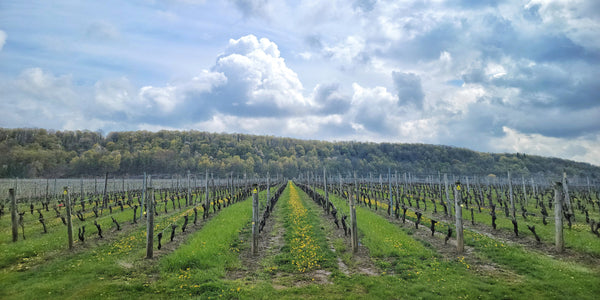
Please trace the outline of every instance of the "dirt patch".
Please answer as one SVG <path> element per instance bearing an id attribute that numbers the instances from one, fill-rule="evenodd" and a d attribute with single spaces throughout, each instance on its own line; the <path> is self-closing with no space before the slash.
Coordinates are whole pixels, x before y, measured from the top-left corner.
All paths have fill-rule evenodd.
<path id="1" fill-rule="evenodd" d="M 324 285 L 333 283 L 330 279 L 332 272 L 325 270 L 315 270 L 308 272 L 299 274 L 289 273 L 278 273 L 271 278 L 271 284 L 273 288 L 277 290 L 281 290 L 286 289 L 292 287 L 305 287 L 313 284 Z"/>
<path id="2" fill-rule="evenodd" d="M 118 261 L 118 265 L 126 269 L 130 269 L 134 267 L 134 265 L 130 262 L 122 261 Z"/>
<path id="3" fill-rule="evenodd" d="M 341 272 L 346 275 L 350 275 L 350 272 L 348 266 L 344 263 L 340 257 L 338 257 L 337 260 L 338 267 Z"/>
<path id="4" fill-rule="evenodd" d="M 492 277 L 508 282 L 521 282 L 524 280 L 524 276 L 517 273 L 511 270 L 502 268 L 493 262 L 489 262 L 485 264 L 481 263 L 474 266 L 473 271 L 478 274 L 483 276 Z"/>
<path id="5" fill-rule="evenodd" d="M 283 236 L 284 232 L 283 226 L 279 218 L 281 217 L 275 214 L 279 211 L 277 204 L 274 208 L 270 218 L 268 218 L 262 231 L 258 237 L 258 254 L 253 254 L 249 245 L 241 249 L 239 256 L 242 266 L 240 269 L 230 270 L 226 276 L 230 279 L 241 279 L 250 276 L 255 276 L 260 271 L 262 267 L 261 263 L 265 258 L 277 255 L 285 243 Z M 251 238 L 251 234 L 242 234 L 243 238 L 248 240 Z"/>
<path id="6" fill-rule="evenodd" d="M 306 277 L 311 277 L 311 281 L 298 281 L 296 285 L 297 286 L 304 286 L 310 284 L 333 284 L 330 280 L 330 276 L 332 272 L 325 270 L 314 270 L 314 271 L 307 273 L 306 272 Z"/>
<path id="7" fill-rule="evenodd" d="M 381 274 L 381 270 L 375 266 L 371 258 L 368 248 L 360 244 L 360 242 L 356 253 L 352 253 L 351 237 L 349 228 L 346 236 L 341 223 L 341 214 L 338 212 L 338 223 L 340 224 L 339 228 L 335 225 L 332 213 L 328 214 L 323 210 L 318 210 L 321 212 L 322 224 L 326 233 L 327 239 L 331 249 L 337 254 L 337 262 L 339 270 L 346 275 L 361 274 L 369 276 L 377 276 Z"/>

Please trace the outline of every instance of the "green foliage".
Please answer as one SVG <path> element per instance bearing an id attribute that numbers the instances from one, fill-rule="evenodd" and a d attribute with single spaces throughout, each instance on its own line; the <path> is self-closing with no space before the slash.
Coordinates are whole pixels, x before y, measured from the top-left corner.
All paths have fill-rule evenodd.
<path id="1" fill-rule="evenodd" d="M 467 149 L 436 145 L 347 142 L 325 142 L 240 134 L 221 134 L 193 131 L 151 131 L 113 132 L 104 137 L 99 132 L 81 131 L 47 131 L 43 129 L 0 129 L 0 177 L 40 177 L 99 176 L 108 171 L 116 175 L 136 175 L 146 172 L 157 174 L 171 174 L 188 171 L 202 173 L 207 169 L 218 177 L 231 173 L 264 174 L 268 171 L 291 178 L 303 172 L 324 166 L 333 174 L 356 170 L 359 174 L 374 173 L 387 173 L 388 168 L 420 174 L 440 172 L 467 175 L 505 174 L 509 169 L 514 176 L 525 175 L 555 175 L 567 171 L 568 175 L 597 178 L 600 168 L 590 164 L 523 154 L 496 154 L 475 152 Z"/>

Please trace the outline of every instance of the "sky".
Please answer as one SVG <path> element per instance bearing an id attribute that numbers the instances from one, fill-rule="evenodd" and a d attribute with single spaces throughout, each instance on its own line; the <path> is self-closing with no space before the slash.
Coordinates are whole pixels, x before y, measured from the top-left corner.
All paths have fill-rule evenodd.
<path id="1" fill-rule="evenodd" d="M 434 0 L 404 1 L 364 0 L 229 0 L 44 1 L 1 0 L 0 11 L 0 127 L 18 127 L 111 132 L 128 130 L 191 130 L 268 135 L 320 140 L 421 143 L 457 146 L 485 152 L 515 152 L 563 158 L 600 165 L 600 1 L 594 0 Z"/>

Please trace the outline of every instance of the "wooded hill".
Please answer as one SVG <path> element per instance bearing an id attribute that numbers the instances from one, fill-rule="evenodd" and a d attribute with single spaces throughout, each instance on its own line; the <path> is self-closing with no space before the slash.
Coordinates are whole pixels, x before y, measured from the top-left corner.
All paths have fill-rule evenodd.
<path id="1" fill-rule="evenodd" d="M 418 174 L 435 174 L 439 172 L 460 175 L 480 175 L 497 174 L 503 177 L 509 169 L 514 175 L 556 175 L 566 171 L 569 176 L 588 177 L 595 180 L 600 176 L 600 168 L 587 163 L 523 154 L 506 154 L 483 153 L 461 148 L 436 145 L 418 144 L 347 142 L 331 142 L 242 134 L 229 134 L 194 131 L 153 131 L 111 132 L 105 138 L 100 132 L 84 131 L 57 131 L 41 129 L 0 129 L 0 178 L 103 176 L 107 171 L 113 175 L 139 175 L 145 172 L 160 174 L 204 173 L 207 169 L 218 177 L 230 172 L 237 174 L 265 174 L 267 170 L 290 178 L 308 170 L 320 169 L 324 166 L 333 174 L 355 170 L 358 174 L 387 173 L 388 170 Z"/>

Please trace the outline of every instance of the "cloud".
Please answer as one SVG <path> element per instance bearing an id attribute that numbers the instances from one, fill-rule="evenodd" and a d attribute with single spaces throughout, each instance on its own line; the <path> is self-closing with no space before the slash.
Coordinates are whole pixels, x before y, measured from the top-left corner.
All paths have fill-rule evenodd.
<path id="1" fill-rule="evenodd" d="M 535 15 L 541 22 L 545 29 L 563 32 L 573 42 L 597 53 L 600 49 L 600 41 L 596 38 L 598 30 L 600 30 L 600 25 L 598 11 L 600 11 L 600 4 L 596 1 L 587 1 L 583 0 L 571 1 L 562 1 L 556 0 L 550 1 L 532 0 L 526 5 L 526 9 L 535 11 Z"/>
<path id="2" fill-rule="evenodd" d="M 353 7 L 357 9 L 359 9 L 365 12 L 369 12 L 373 10 L 375 6 L 376 2 L 376 0 L 357 0 L 353 2 Z"/>
<path id="3" fill-rule="evenodd" d="M 324 114 L 328 115 L 333 114 L 337 114 L 337 115 L 346 113 L 350 107 L 350 98 L 342 93 L 340 90 L 339 84 L 319 84 L 314 88 L 312 98 L 314 103 L 318 108 L 318 114 Z"/>
<path id="4" fill-rule="evenodd" d="M 153 109 L 158 112 L 169 114 L 173 112 L 177 106 L 181 104 L 181 100 L 176 93 L 178 88 L 171 86 L 163 87 L 159 87 L 145 86 L 140 89 L 139 94 L 140 98 L 149 106 L 146 107 Z"/>
<path id="5" fill-rule="evenodd" d="M 220 56 L 210 71 L 222 73 L 227 79 L 227 83 L 219 87 L 208 97 L 220 112 L 246 116 L 251 115 L 256 116 L 290 114 L 296 114 L 305 111 L 311 103 L 302 95 L 303 87 L 296 73 L 287 67 L 284 60 L 281 56 L 276 44 L 264 38 L 259 40 L 253 35 L 248 35 L 236 40 L 230 40 L 224 55 Z"/>
<path id="6" fill-rule="evenodd" d="M 105 80 L 96 82 L 94 86 L 95 92 L 95 100 L 97 105 L 103 108 L 99 112 L 107 111 L 110 115 L 116 111 L 131 112 L 139 111 L 141 103 L 140 101 L 136 101 L 136 91 L 133 85 L 129 82 L 128 78 L 122 78 Z M 130 109 L 136 107 L 139 109 Z"/>
<path id="7" fill-rule="evenodd" d="M 508 87 L 517 88 L 521 91 L 519 97 L 523 103 L 534 105 L 538 108 L 555 108 L 559 107 L 568 111 L 585 109 L 600 105 L 597 99 L 597 95 L 600 91 L 600 87 L 598 86 L 593 78 L 600 76 L 600 72 L 596 69 L 591 67 L 578 64 L 566 64 L 534 63 L 530 61 L 525 61 L 521 63 L 513 62 L 507 65 L 506 76 L 491 79 L 489 84 L 500 87 Z"/>
<path id="8" fill-rule="evenodd" d="M 358 131 L 368 131 L 375 134 L 389 135 L 394 132 L 395 124 L 391 121 L 398 116 L 399 111 L 397 105 L 397 100 L 385 87 L 365 88 L 354 82 L 353 87 L 354 92 L 352 98 L 352 121 Z"/>
<path id="9" fill-rule="evenodd" d="M 321 38 L 317 35 L 312 34 L 304 38 L 305 43 L 311 48 L 313 49 L 320 50 L 324 47 L 323 46 Z"/>
<path id="10" fill-rule="evenodd" d="M 205 121 L 193 124 L 190 128 L 202 128 L 209 131 L 216 132 L 227 132 L 236 127 L 236 132 L 254 134 L 261 134 L 283 136 L 294 136 L 300 138 L 313 139 L 317 136 L 322 135 L 328 135 L 330 136 L 352 134 L 353 131 L 349 123 L 340 116 L 335 115 L 323 116 L 311 116 L 280 118 L 282 117 L 243 117 L 216 113 L 209 119 Z"/>
<path id="11" fill-rule="evenodd" d="M 267 8 L 268 0 L 231 0 L 235 5 L 245 17 L 267 17 Z"/>
<path id="12" fill-rule="evenodd" d="M 397 90 L 398 102 L 401 105 L 414 105 L 416 108 L 421 109 L 423 108 L 424 94 L 421 83 L 421 80 L 419 76 L 413 73 L 392 72 L 392 75 L 395 88 Z"/>
<path id="13" fill-rule="evenodd" d="M 508 127 L 503 127 L 504 136 L 493 140 L 499 145 L 498 151 L 527 153 L 545 156 L 562 157 L 568 157 L 574 160 L 586 162 L 597 165 L 600 160 L 600 135 L 596 135 L 590 138 L 578 138 L 574 140 L 569 140 L 560 138 L 548 137 L 538 134 L 525 134 Z"/>
<path id="14" fill-rule="evenodd" d="M 72 87 L 72 81 L 71 76 L 66 75 L 60 76 L 54 76 L 53 74 L 46 72 L 39 68 L 30 68 L 22 71 L 15 83 L 16 88 L 25 95 L 31 97 L 32 99 L 45 101 L 45 105 L 66 105 L 74 102 L 76 94 Z"/>
<path id="15" fill-rule="evenodd" d="M 0 121 L 0 126 L 11 127 L 24 127 L 61 128 L 68 120 L 79 118 L 85 105 L 82 100 L 87 96 L 85 91 L 81 91 L 73 86 L 71 76 L 64 75 L 58 76 L 38 68 L 30 68 L 22 71 L 15 79 L 2 83 L 0 87 L 3 91 L 3 96 L 0 102 L 0 110 L 7 112 Z M 79 125 L 85 126 L 86 122 Z"/>
<path id="16" fill-rule="evenodd" d="M 366 45 L 364 40 L 358 36 L 348 36 L 344 41 L 332 46 L 325 46 L 323 50 L 325 57 L 329 58 L 339 63 L 341 68 L 346 69 L 354 68 L 358 63 L 358 65 L 367 63 L 370 59 L 366 51 Z"/>
<path id="17" fill-rule="evenodd" d="M 502 124 L 526 134 L 541 134 L 549 137 L 572 138 L 587 136 L 591 133 L 600 131 L 600 125 L 595 116 L 600 110 L 600 103 L 597 98 L 600 89 L 594 79 L 600 75 L 595 67 L 580 63 L 560 62 L 562 63 L 546 62 L 537 63 L 531 60 L 506 57 L 498 61 L 490 60 L 486 63 L 480 61 L 463 73 L 462 78 L 468 86 L 478 86 L 485 91 L 478 100 L 480 106 L 484 106 L 494 120 L 504 119 Z"/>
<path id="18" fill-rule="evenodd" d="M 87 28 L 85 33 L 86 37 L 91 39 L 100 41 L 113 40 L 118 40 L 120 37 L 120 33 L 116 26 L 110 23 L 103 21 L 95 21 L 90 24 Z"/>
<path id="19" fill-rule="evenodd" d="M 458 1 L 459 5 L 465 8 L 470 9 L 477 9 L 482 7 L 489 6 L 495 7 L 498 3 L 500 1 L 496 0 L 462 0 Z"/>
<path id="20" fill-rule="evenodd" d="M 2 30 L 0 30 L 0 51 L 2 51 L 3 46 L 4 46 L 7 39 L 7 33 Z"/>

